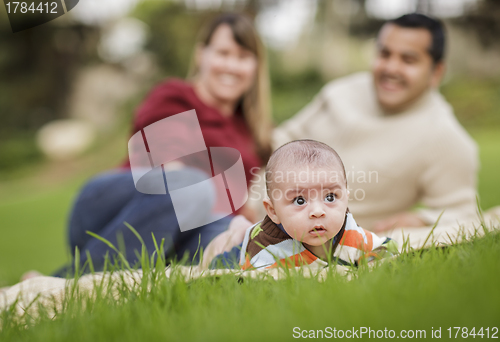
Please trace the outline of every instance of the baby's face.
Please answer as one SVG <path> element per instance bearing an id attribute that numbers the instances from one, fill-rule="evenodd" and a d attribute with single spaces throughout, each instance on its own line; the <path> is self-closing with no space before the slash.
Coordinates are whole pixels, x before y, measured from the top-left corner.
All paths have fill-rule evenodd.
<path id="1" fill-rule="evenodd" d="M 279 171 L 275 172 L 271 194 L 272 201 L 266 200 L 264 204 L 267 212 L 271 219 L 277 224 L 281 223 L 288 234 L 293 238 L 302 242 L 304 246 L 314 252 L 310 247 L 316 247 L 321 246 L 332 239 L 340 230 L 344 222 L 348 203 L 348 193 L 342 169 L 338 167 L 324 168 L 312 168 L 308 166 L 290 171 L 283 171 L 283 177 L 279 177 Z"/>

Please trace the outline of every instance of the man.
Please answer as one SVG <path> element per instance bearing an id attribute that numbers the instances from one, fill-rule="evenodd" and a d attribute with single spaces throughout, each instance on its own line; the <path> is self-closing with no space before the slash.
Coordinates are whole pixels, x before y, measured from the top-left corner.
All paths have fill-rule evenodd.
<path id="1" fill-rule="evenodd" d="M 409 14 L 386 23 L 379 32 L 377 42 L 377 53 L 371 73 L 360 73 L 336 80 L 326 85 L 313 101 L 294 117 L 284 123 L 275 131 L 274 140 L 275 148 L 291 140 L 309 138 L 321 141 L 335 148 L 344 161 L 351 197 L 349 207 L 362 227 L 375 231 L 382 231 L 397 227 L 415 227 L 433 225 L 443 212 L 440 223 L 451 224 L 468 220 L 476 214 L 476 183 L 478 164 L 477 146 L 456 119 L 450 106 L 437 90 L 445 70 L 444 57 L 445 38 L 443 26 L 439 21 L 420 14 Z"/>

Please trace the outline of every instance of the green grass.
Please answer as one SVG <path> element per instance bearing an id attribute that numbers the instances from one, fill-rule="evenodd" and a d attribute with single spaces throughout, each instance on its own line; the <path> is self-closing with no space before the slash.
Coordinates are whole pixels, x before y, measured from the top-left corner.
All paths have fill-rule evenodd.
<path id="1" fill-rule="evenodd" d="M 499 177 L 500 163 L 500 129 L 496 128 L 487 129 L 483 128 L 478 128 L 471 130 L 471 134 L 478 144 L 480 151 L 480 165 L 478 190 L 480 197 L 482 209 L 487 209 L 500 204 L 500 181 Z"/>
<path id="2" fill-rule="evenodd" d="M 468 77 L 454 77 L 444 84 L 440 90 L 448 101 L 452 104 L 455 114 L 463 125 L 467 127 L 480 127 L 491 126 L 500 127 L 500 80 L 496 78 L 489 79 Z"/>
<path id="3" fill-rule="evenodd" d="M 8 283 L 16 283 L 22 273 L 30 269 L 35 269 L 47 274 L 54 271 L 57 267 L 62 266 L 62 262 L 66 260 L 65 249 L 65 232 L 66 220 L 74 194 L 77 190 L 74 184 L 68 184 L 51 191 L 16 201 L 0 204 L 0 217 L 2 217 L 2 237 L 0 241 L 1 258 L 0 269 L 0 286 L 4 286 Z"/>
<path id="4" fill-rule="evenodd" d="M 79 190 L 88 179 L 94 174 L 116 166 L 123 160 L 126 147 L 123 143 L 129 133 L 123 131 L 116 133 L 80 159 L 75 161 L 55 163 L 39 163 L 33 166 L 31 172 L 25 168 L 21 169 L 19 174 L 4 174 L 0 186 L 0 287 L 10 285 L 18 282 L 21 275 L 28 270 L 34 269 L 46 274 L 50 274 L 69 260 L 66 244 L 66 229 L 70 208 Z"/>
<path id="5" fill-rule="evenodd" d="M 239 281 L 232 275 L 185 282 L 178 278 L 168 279 L 161 277 L 155 281 L 150 292 L 140 285 L 133 289 L 120 289 L 120 298 L 104 295 L 96 300 L 70 299 L 66 310 L 54 320 L 44 317 L 29 322 L 30 329 L 26 329 L 11 317 L 4 316 L 3 329 L 0 333 L 0 341 L 110 341 L 164 340 L 173 341 L 218 341 L 293 340 L 294 328 L 318 331 L 328 327 L 345 330 L 368 327 L 374 330 L 394 330 L 397 335 L 403 329 L 425 330 L 428 340 L 433 329 L 441 328 L 442 334 L 447 337 L 449 327 L 486 328 L 498 327 L 500 314 L 500 293 L 497 288 L 500 277 L 500 235 L 492 234 L 484 238 L 476 239 L 472 242 L 443 249 L 432 249 L 422 254 L 405 254 L 395 261 L 378 266 L 370 272 L 365 268 L 354 270 L 352 281 L 331 272 L 324 282 L 295 275 L 277 281 L 244 279 Z"/>

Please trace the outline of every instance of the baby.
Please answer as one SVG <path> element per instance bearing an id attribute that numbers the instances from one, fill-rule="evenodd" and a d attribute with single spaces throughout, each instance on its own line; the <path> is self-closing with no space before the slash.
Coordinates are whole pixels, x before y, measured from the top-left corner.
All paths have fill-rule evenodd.
<path id="1" fill-rule="evenodd" d="M 348 208 L 349 192 L 347 188 L 347 179 L 342 161 L 334 149 L 322 143 L 312 140 L 298 140 L 283 145 L 273 153 L 266 168 L 266 184 L 268 197 L 263 202 L 267 214 L 265 218 L 245 231 L 243 241 L 240 245 L 216 257 L 210 265 L 214 266 L 235 267 L 236 263 L 243 269 L 282 267 L 293 267 L 307 265 L 325 267 L 330 261 L 343 265 L 357 265 L 363 257 L 369 261 L 378 257 L 378 251 L 385 251 L 391 240 L 387 238 L 381 238 L 370 232 L 358 227 Z M 210 253 L 210 244 L 206 251 Z"/>

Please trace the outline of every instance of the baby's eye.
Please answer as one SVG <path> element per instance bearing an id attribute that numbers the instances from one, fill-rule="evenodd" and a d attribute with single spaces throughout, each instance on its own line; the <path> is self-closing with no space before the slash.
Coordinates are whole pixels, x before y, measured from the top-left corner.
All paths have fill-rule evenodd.
<path id="1" fill-rule="evenodd" d="M 300 206 L 304 205 L 306 203 L 305 199 L 301 196 L 299 196 L 294 199 L 293 203 Z"/>
<path id="2" fill-rule="evenodd" d="M 331 193 L 329 194 L 325 197 L 325 201 L 330 202 L 330 203 L 334 202 L 336 198 L 335 194 Z"/>

